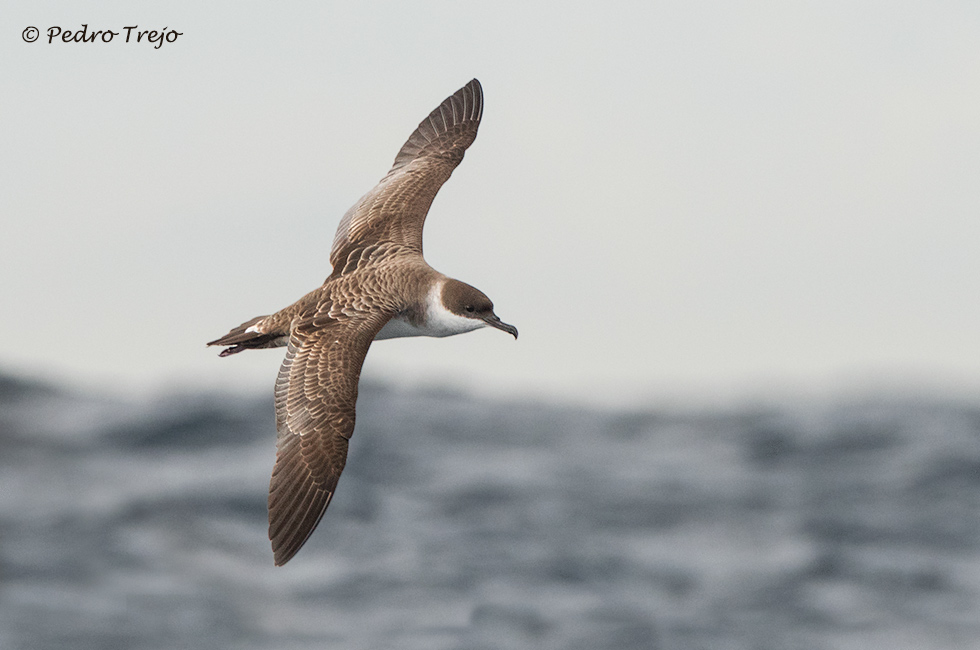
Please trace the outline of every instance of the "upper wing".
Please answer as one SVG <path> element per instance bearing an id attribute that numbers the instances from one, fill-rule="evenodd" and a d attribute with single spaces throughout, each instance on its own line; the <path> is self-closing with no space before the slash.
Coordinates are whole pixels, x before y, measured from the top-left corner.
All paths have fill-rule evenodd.
<path id="1" fill-rule="evenodd" d="M 275 401 L 277 425 L 277 457 L 270 484 L 269 505 L 270 536 L 276 565 L 283 565 L 302 547 L 321 519 L 332 497 L 346 461 L 348 441 L 353 433 L 359 374 L 371 341 L 392 315 L 384 312 L 331 313 L 327 307 L 293 327 L 286 357 L 281 367 L 275 386 Z"/>
<path id="2" fill-rule="evenodd" d="M 422 231 L 425 217 L 437 192 L 461 161 L 465 151 L 475 139 L 483 110 L 483 94 L 479 81 L 474 79 L 444 101 L 423 120 L 398 153 L 390 171 L 374 188 L 360 199 L 342 218 L 334 239 L 330 259 L 336 274 L 341 271 L 350 252 L 376 242 L 389 241 L 422 251 Z"/>

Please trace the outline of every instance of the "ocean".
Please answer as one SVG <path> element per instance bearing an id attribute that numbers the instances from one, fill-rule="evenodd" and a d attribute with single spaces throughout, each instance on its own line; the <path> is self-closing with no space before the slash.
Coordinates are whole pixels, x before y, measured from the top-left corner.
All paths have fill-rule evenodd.
<path id="1" fill-rule="evenodd" d="M 138 401 L 0 376 L 0 649 L 375 649 L 735 650 L 980 648 L 980 403 L 915 396 L 789 401 L 710 408 L 656 407 L 619 411 L 535 402 L 493 400 L 447 390 L 413 390 L 370 383 L 363 384 L 348 463 L 331 506 L 313 537 L 287 566 L 274 568 L 267 535 L 266 495 L 276 447 L 271 395 L 169 395 Z"/>

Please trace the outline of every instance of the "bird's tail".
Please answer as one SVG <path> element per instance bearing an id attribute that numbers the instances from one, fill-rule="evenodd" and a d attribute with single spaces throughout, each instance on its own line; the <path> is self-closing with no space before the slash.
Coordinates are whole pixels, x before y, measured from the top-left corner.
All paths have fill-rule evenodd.
<path id="1" fill-rule="evenodd" d="M 277 347 L 284 344 L 283 338 L 285 334 L 281 332 L 266 333 L 262 331 L 260 322 L 267 318 L 267 316 L 259 316 L 248 321 L 233 329 L 225 335 L 217 339 L 207 343 L 207 345 L 229 346 L 218 355 L 224 357 L 248 349 L 255 349 Z"/>

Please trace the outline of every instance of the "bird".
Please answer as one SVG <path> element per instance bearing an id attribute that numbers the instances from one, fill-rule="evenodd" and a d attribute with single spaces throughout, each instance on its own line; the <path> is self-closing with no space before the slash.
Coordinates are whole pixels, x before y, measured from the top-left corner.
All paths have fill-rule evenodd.
<path id="1" fill-rule="evenodd" d="M 286 346 L 286 354 L 275 381 L 276 455 L 268 496 L 269 530 L 275 565 L 282 566 L 297 554 L 317 527 L 334 495 L 347 458 L 349 441 L 354 431 L 359 374 L 373 340 L 415 336 L 446 337 L 490 326 L 518 338 L 517 328 L 499 320 L 491 300 L 477 288 L 436 271 L 423 259 L 422 236 L 424 221 L 438 190 L 449 178 L 476 137 L 483 111 L 483 90 L 475 78 L 447 98 L 426 117 L 399 150 L 388 173 L 341 217 L 330 251 L 331 272 L 322 285 L 276 313 L 250 319 L 207 345 L 225 347 L 218 356 L 225 357 L 247 350 Z"/>

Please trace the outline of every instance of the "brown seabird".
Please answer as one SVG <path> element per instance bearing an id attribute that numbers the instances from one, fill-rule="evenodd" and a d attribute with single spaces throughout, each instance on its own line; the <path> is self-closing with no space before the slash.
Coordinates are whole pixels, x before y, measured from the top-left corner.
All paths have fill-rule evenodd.
<path id="1" fill-rule="evenodd" d="M 490 326 L 518 337 L 518 330 L 496 317 L 491 300 L 478 289 L 436 271 L 425 262 L 422 253 L 422 227 L 432 201 L 475 139 L 484 107 L 481 84 L 475 78 L 443 102 L 423 120 L 398 153 L 390 171 L 342 217 L 329 255 L 333 270 L 322 286 L 281 311 L 249 320 L 208 345 L 226 346 L 220 357 L 251 349 L 288 346 L 275 386 L 277 456 L 270 483 L 268 528 L 276 566 L 287 563 L 310 537 L 329 505 L 347 458 L 348 442 L 354 430 L 359 373 L 372 340 L 411 336 L 444 337 Z"/>

